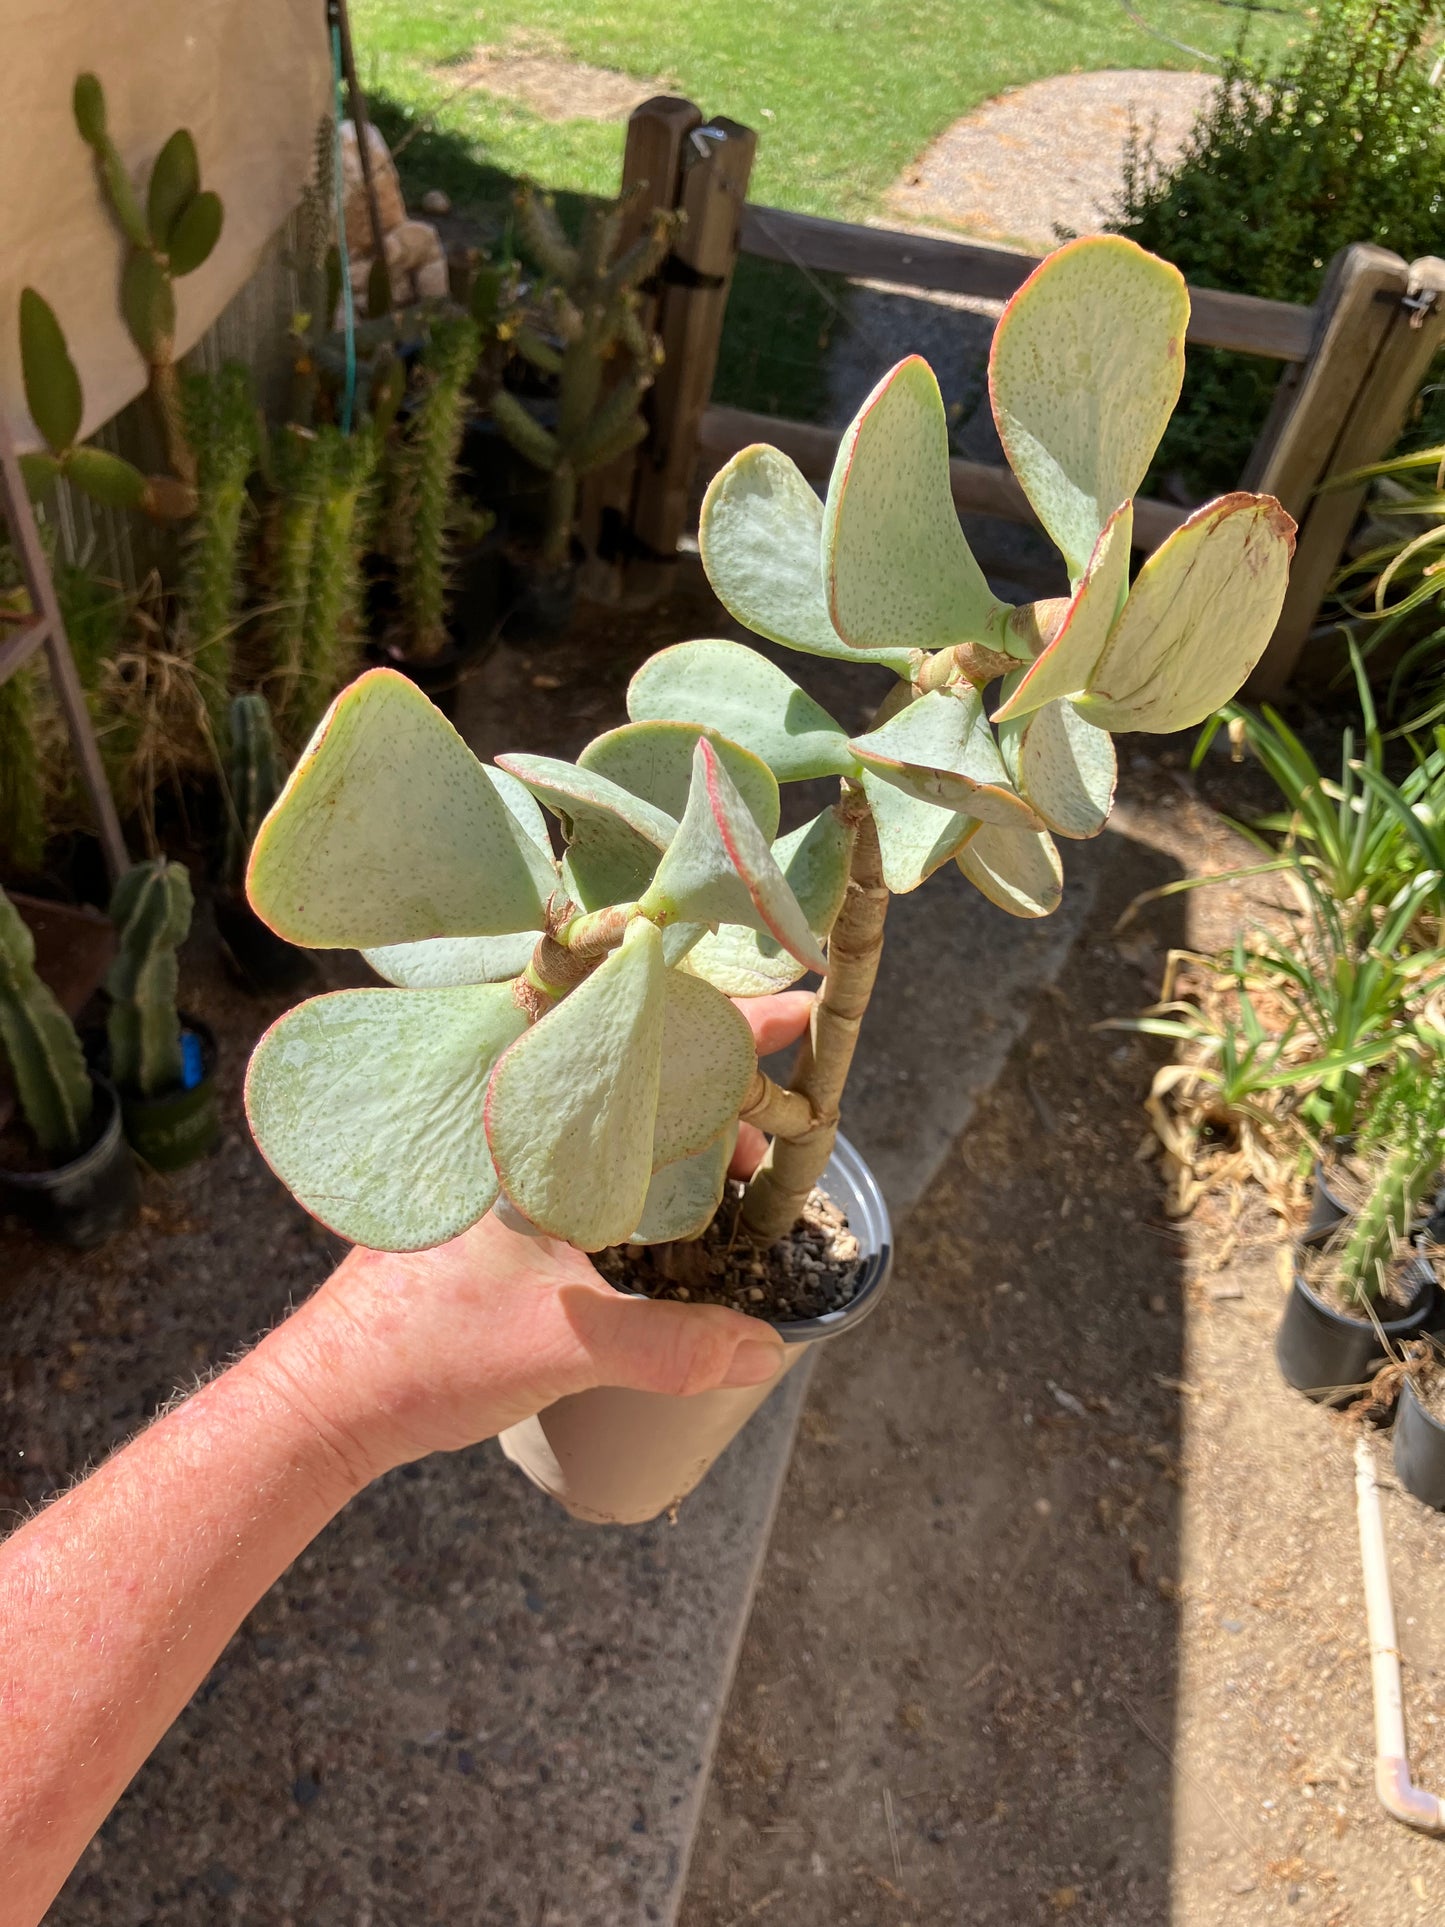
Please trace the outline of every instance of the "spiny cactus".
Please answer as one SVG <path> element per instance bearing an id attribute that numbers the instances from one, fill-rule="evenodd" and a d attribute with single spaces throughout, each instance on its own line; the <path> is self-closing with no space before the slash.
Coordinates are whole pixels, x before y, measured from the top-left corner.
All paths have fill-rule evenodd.
<path id="1" fill-rule="evenodd" d="M 93 151 L 106 197 L 128 246 L 121 279 L 120 302 L 127 329 L 146 364 L 170 463 L 181 483 L 193 488 L 197 479 L 195 454 L 188 439 L 175 352 L 176 313 L 174 281 L 199 269 L 213 252 L 223 225 L 223 206 L 216 193 L 201 188 L 198 156 L 193 137 L 185 128 L 174 131 L 155 157 L 143 207 L 108 130 L 105 98 L 99 78 L 86 72 L 74 83 L 73 110 L 78 131 Z"/>
<path id="2" fill-rule="evenodd" d="M 216 735 L 222 736 L 231 675 L 232 637 L 238 615 L 243 531 L 249 503 L 248 484 L 258 458 L 258 417 L 247 367 L 228 362 L 218 373 L 187 377 L 183 393 L 188 433 L 197 457 L 197 508 L 190 527 L 182 590 L 183 640 L 211 714 Z"/>
<path id="3" fill-rule="evenodd" d="M 269 517 L 267 567 L 272 610 L 270 625 L 276 714 L 288 736 L 303 738 L 355 664 L 360 637 L 362 565 L 374 508 L 374 480 L 385 431 L 385 421 L 375 417 L 348 437 L 330 423 L 313 431 L 290 426 L 278 438 L 273 469 L 276 491 Z"/>
<path id="4" fill-rule="evenodd" d="M 1369 1197 L 1353 1219 L 1339 1261 L 1339 1280 L 1347 1299 L 1360 1306 L 1374 1302 L 1382 1295 L 1391 1263 L 1400 1252 L 1441 1167 L 1445 1133 L 1445 1066 L 1434 1056 L 1405 1058 L 1381 1088 L 1360 1137 L 1359 1153 L 1381 1159 Z"/>
<path id="5" fill-rule="evenodd" d="M 230 746 L 229 773 L 229 809 L 224 870 L 228 888 L 239 891 L 244 881 L 246 864 L 260 826 L 276 799 L 281 787 L 279 755 L 269 704 L 259 691 L 237 695 L 230 704 L 228 727 Z"/>
<path id="6" fill-rule="evenodd" d="M 453 532 L 457 517 L 457 469 L 468 405 L 468 391 L 482 348 L 482 330 L 468 315 L 438 317 L 421 356 L 423 393 L 391 450 L 388 513 L 388 544 L 396 565 L 399 602 L 409 637 L 408 656 L 418 660 L 434 659 L 447 644 L 446 607 Z"/>
<path id="7" fill-rule="evenodd" d="M 34 968 L 35 946 L 32 933 L 4 891 L 0 889 L 0 1037 L 13 1074 L 23 1118 L 42 1153 L 61 1162 L 75 1157 L 85 1148 L 93 1112 L 93 1090 L 78 1037 L 71 1022 Z"/>
<path id="8" fill-rule="evenodd" d="M 178 981 L 177 949 L 189 932 L 193 896 L 185 866 L 160 858 L 137 864 L 119 879 L 110 902 L 110 915 L 117 928 L 119 949 L 105 982 L 111 1001 L 108 1025 L 111 1071 L 118 1086 L 125 1092 L 150 1098 L 180 1087 L 183 1077 L 181 1026 L 176 1004 Z"/>
<path id="9" fill-rule="evenodd" d="M 639 406 L 661 359 L 660 343 L 640 325 L 638 288 L 660 265 L 676 232 L 678 216 L 658 209 L 644 235 L 614 259 L 625 204 L 589 207 L 577 246 L 567 240 L 550 199 L 525 186 L 517 195 L 518 226 L 523 245 L 547 278 L 542 311 L 559 346 L 531 325 L 516 329 L 514 346 L 537 368 L 558 378 L 558 413 L 554 430 L 537 421 L 516 396 L 503 389 L 494 394 L 491 407 L 498 426 L 521 455 L 551 476 L 543 561 L 550 569 L 564 566 L 569 556 L 580 478 L 616 459 L 647 434 Z M 626 365 L 608 385 L 618 358 Z"/>
<path id="10" fill-rule="evenodd" d="M 990 390 L 1008 459 L 1071 571 L 1070 598 L 1014 610 L 994 597 L 963 535 L 951 497 L 947 417 L 932 371 L 914 357 L 885 374 L 843 437 L 826 504 L 777 449 L 744 449 L 711 484 L 700 539 L 713 589 L 738 622 L 786 648 L 891 669 L 898 681 L 870 727 L 851 734 L 768 658 L 735 641 L 686 641 L 644 662 L 627 691 L 629 722 L 594 739 L 574 763 L 514 753 L 485 769 L 412 682 L 388 670 L 364 675 L 338 698 L 257 837 L 247 880 L 252 907 L 280 935 L 303 946 L 360 948 L 393 988 L 344 992 L 293 1009 L 261 1040 L 247 1077 L 247 1109 L 261 1149 L 302 1202 L 350 1238 L 403 1250 L 449 1239 L 503 1197 L 512 1213 L 580 1248 L 699 1237 L 720 1201 L 731 1131 L 748 1120 L 774 1139 L 744 1201 L 737 1233 L 764 1247 L 789 1231 L 829 1159 L 855 1041 L 875 984 L 888 902 L 952 860 L 990 900 L 1018 917 L 1048 915 L 1064 887 L 1056 837 L 1085 839 L 1102 831 L 1114 797 L 1114 733 L 1188 728 L 1228 700 L 1264 650 L 1284 597 L 1293 526 L 1272 498 L 1235 494 L 1197 511 L 1129 578 L 1132 503 L 1180 389 L 1189 298 L 1178 272 L 1129 243 L 1105 237 L 1070 244 L 1042 263 L 1004 311 L 993 345 Z M 748 1031 L 731 999 L 787 987 L 812 969 L 823 974 L 809 1042 L 787 1091 L 759 1072 Z M 780 837 L 780 785 L 832 778 L 836 801 Z M 560 861 L 538 804 L 557 820 Z M 984 690 L 1004 676 L 992 715 Z"/>

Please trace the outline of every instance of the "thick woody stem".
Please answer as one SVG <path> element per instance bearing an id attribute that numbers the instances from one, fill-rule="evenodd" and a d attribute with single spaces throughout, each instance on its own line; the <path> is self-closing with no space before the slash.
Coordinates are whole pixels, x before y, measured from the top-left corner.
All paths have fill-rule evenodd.
<path id="1" fill-rule="evenodd" d="M 830 1123 L 816 1116 L 804 1093 L 780 1087 L 759 1068 L 755 1072 L 753 1082 L 739 1114 L 740 1122 L 751 1123 L 768 1135 L 799 1141 Z"/>
<path id="2" fill-rule="evenodd" d="M 791 1092 L 805 1099 L 815 1124 L 804 1138 L 776 1136 L 743 1201 L 742 1228 L 757 1245 L 769 1245 L 790 1231 L 831 1156 L 842 1094 L 878 970 L 888 898 L 875 823 L 860 790 L 844 779 L 844 806 L 858 823 L 846 898 L 827 945 L 829 968 L 813 1010 L 809 1036 L 791 1083 Z"/>
<path id="3" fill-rule="evenodd" d="M 571 904 L 554 905 L 548 905 L 548 926 L 535 945 L 531 959 L 513 985 L 513 1000 L 533 1023 L 582 982 L 620 940 L 635 911 L 635 905 L 612 906 L 598 912 L 576 917 Z"/>

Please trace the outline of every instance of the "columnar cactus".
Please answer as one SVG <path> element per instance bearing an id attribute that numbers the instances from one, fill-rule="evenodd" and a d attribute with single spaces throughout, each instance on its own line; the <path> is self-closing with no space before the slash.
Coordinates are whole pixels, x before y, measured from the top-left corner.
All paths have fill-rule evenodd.
<path id="1" fill-rule="evenodd" d="M 740 1119 L 774 1135 L 744 1203 L 742 1231 L 764 1246 L 787 1231 L 828 1160 L 855 1040 L 876 973 L 887 902 L 953 860 L 988 898 L 1016 916 L 1047 915 L 1063 888 L 1055 839 L 1098 834 L 1114 794 L 1113 732 L 1186 728 L 1227 701 L 1264 649 L 1283 597 L 1294 525 L 1271 498 L 1233 495 L 1194 514 L 1128 580 L 1131 504 L 1179 391 L 1188 305 L 1179 274 L 1130 243 L 1108 238 L 1071 243 L 1041 265 L 1004 311 L 991 356 L 991 395 L 1008 458 L 1072 572 L 1069 598 L 1012 610 L 993 596 L 964 539 L 950 498 L 946 417 L 932 372 L 915 357 L 884 376 L 845 435 L 825 504 L 776 449 L 745 449 L 714 481 L 704 506 L 701 548 L 715 591 L 746 627 L 802 652 L 889 666 L 899 680 L 871 728 L 852 736 L 772 662 L 734 641 L 685 641 L 644 663 L 628 690 L 628 722 L 591 742 L 575 763 L 516 753 L 484 768 L 413 685 L 387 670 L 364 675 L 333 704 L 257 838 L 247 880 L 253 907 L 280 934 L 304 945 L 359 947 L 392 988 L 340 992 L 293 1009 L 260 1043 L 248 1073 L 247 1107 L 261 1149 L 302 1202 L 346 1236 L 400 1250 L 455 1236 L 502 1196 L 513 1215 L 582 1249 L 700 1236 L 716 1210 Z M 787 986 L 811 970 L 823 975 L 808 1046 L 787 1092 L 761 1074 L 734 1000 Z M 779 838 L 779 784 L 836 778 L 837 802 Z M 562 831 L 557 856 L 539 802 Z"/>
<path id="2" fill-rule="evenodd" d="M 675 234 L 678 216 L 658 209 L 646 233 L 614 260 L 624 205 L 590 207 L 577 247 L 567 241 L 550 200 L 524 186 L 516 199 L 521 242 L 545 276 L 544 310 L 559 347 L 528 325 L 517 329 L 513 345 L 537 368 L 558 378 L 558 409 L 555 428 L 544 427 L 509 390 L 498 390 L 491 403 L 496 423 L 521 455 L 551 476 L 543 558 L 547 566 L 560 569 L 568 560 L 580 478 L 614 460 L 643 438 L 647 429 L 639 408 L 662 356 L 659 342 L 640 325 L 638 289 L 658 268 Z M 619 355 L 628 365 L 609 387 L 609 370 Z"/>
<path id="3" fill-rule="evenodd" d="M 189 931 L 193 897 L 186 868 L 161 858 L 137 864 L 120 878 L 111 897 L 110 915 L 118 930 L 119 950 L 105 982 L 111 1000 L 108 1027 L 111 1072 L 122 1092 L 150 1098 L 180 1087 L 183 1080 L 181 1026 L 176 1004 L 178 979 L 177 950 Z"/>
<path id="4" fill-rule="evenodd" d="M 281 788 L 279 756 L 269 705 L 263 694 L 252 692 L 237 695 L 230 705 L 228 721 L 230 752 L 228 777 L 229 815 L 225 847 L 224 876 L 227 887 L 234 891 L 242 888 L 248 856 L 263 820 L 274 804 Z"/>
<path id="5" fill-rule="evenodd" d="M 15 1081 L 21 1114 L 43 1155 L 62 1161 L 76 1157 L 85 1146 L 93 1112 L 93 1090 L 78 1037 L 68 1017 L 34 968 L 35 948 L 33 934 L 7 896 L 0 889 L 0 1037 Z"/>
<path id="6" fill-rule="evenodd" d="M 182 594 L 184 646 L 193 664 L 218 737 L 223 734 L 232 663 L 232 637 L 238 615 L 243 531 L 249 503 L 248 485 L 258 460 L 260 427 L 248 370 L 239 363 L 227 363 L 216 375 L 200 374 L 188 378 L 183 389 L 187 430 L 197 458 L 197 507 L 190 527 Z"/>
<path id="7" fill-rule="evenodd" d="M 1410 1230 L 1440 1171 L 1445 1140 L 1445 1065 L 1433 1057 L 1406 1060 L 1387 1082 L 1375 1102 L 1361 1138 L 1360 1151 L 1382 1157 L 1370 1195 L 1352 1220 L 1339 1259 L 1339 1279 L 1347 1299 L 1362 1307 L 1381 1298 L 1390 1264 L 1405 1246 Z"/>
<path id="8" fill-rule="evenodd" d="M 193 137 L 184 127 L 173 133 L 155 156 L 143 206 L 108 131 L 106 104 L 101 83 L 94 74 L 81 74 L 74 85 L 73 110 L 78 131 L 93 151 L 106 197 L 128 247 L 121 278 L 120 301 L 127 328 L 147 367 L 171 465 L 180 482 L 192 487 L 197 479 L 195 458 L 186 432 L 179 377 L 174 356 L 176 321 L 174 281 L 199 269 L 213 252 L 223 225 L 223 206 L 216 193 L 201 188 L 198 156 Z"/>
<path id="9" fill-rule="evenodd" d="M 435 319 L 421 357 L 423 389 L 419 401 L 392 446 L 389 478 L 388 544 L 396 564 L 399 600 L 410 641 L 407 655 L 418 660 L 435 659 L 447 644 L 446 607 L 453 532 L 457 514 L 457 466 L 468 409 L 468 391 L 482 351 L 482 330 L 469 315 L 451 315 Z"/>

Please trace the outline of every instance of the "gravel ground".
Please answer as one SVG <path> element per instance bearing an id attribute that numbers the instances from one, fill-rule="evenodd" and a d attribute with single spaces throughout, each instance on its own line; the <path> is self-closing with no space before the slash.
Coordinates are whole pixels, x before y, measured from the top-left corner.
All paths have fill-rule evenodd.
<path id="1" fill-rule="evenodd" d="M 1209 75 L 1166 71 L 1105 71 L 1048 78 L 1003 94 L 958 121 L 931 144 L 888 194 L 889 207 L 912 222 L 943 224 L 986 239 L 1044 252 L 1057 243 L 1061 232 L 1091 233 L 1110 222 L 1123 187 L 1122 160 L 1131 125 L 1154 138 L 1159 157 L 1166 161 L 1176 156 L 1216 84 Z"/>

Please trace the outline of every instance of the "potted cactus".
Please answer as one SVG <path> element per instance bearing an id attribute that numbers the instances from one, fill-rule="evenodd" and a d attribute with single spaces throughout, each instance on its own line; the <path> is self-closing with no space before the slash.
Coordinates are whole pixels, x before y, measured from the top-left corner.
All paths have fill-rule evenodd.
<path id="1" fill-rule="evenodd" d="M 556 387 L 555 407 L 530 407 L 511 388 L 499 387 L 490 401 L 493 419 L 512 448 L 547 478 L 545 516 L 537 551 L 521 565 L 522 587 L 508 620 L 508 633 L 519 639 L 536 639 L 561 631 L 570 617 L 580 556 L 575 530 L 580 481 L 618 458 L 647 434 L 641 405 L 661 359 L 661 343 L 641 323 L 639 290 L 660 265 L 676 232 L 677 215 L 656 209 L 644 234 L 619 254 L 617 248 L 626 202 L 590 206 L 576 246 L 566 238 L 551 199 L 524 185 L 515 200 L 521 244 L 544 276 L 533 318 L 514 327 L 511 338 L 524 366 Z"/>
<path id="2" fill-rule="evenodd" d="M 1433 1263 L 1413 1242 L 1419 1219 L 1432 1201 L 1439 1178 L 1445 1137 L 1445 1070 L 1433 1048 L 1418 1048 L 1402 1057 L 1375 1094 L 1353 1149 L 1353 1166 L 1366 1176 L 1363 1200 L 1340 1218 L 1333 1230 L 1306 1232 L 1297 1245 L 1291 1291 L 1276 1339 L 1276 1359 L 1288 1384 L 1322 1400 L 1364 1385 L 1392 1348 L 1423 1331 L 1435 1307 L 1436 1279 Z"/>
<path id="3" fill-rule="evenodd" d="M 114 1087 L 89 1071 L 79 1039 L 68 1017 L 35 969 L 35 943 L 31 931 L 5 893 L 0 890 L 0 1038 L 14 1080 L 23 1132 L 0 1133 L 0 1198 L 43 1235 L 85 1249 L 134 1221 L 140 1195 L 134 1163 L 122 1132 L 120 1109 Z"/>
<path id="4" fill-rule="evenodd" d="M 178 948 L 189 932 L 193 897 L 186 868 L 160 857 L 134 866 L 121 877 L 112 896 L 109 913 L 117 929 L 118 952 L 105 982 L 111 1001 L 106 1033 L 108 1069 L 119 1091 L 125 1135 L 144 1163 L 159 1171 L 174 1171 L 215 1150 L 221 1134 L 215 1081 L 216 1045 L 213 1033 L 201 1019 L 177 1010 Z"/>
<path id="5" fill-rule="evenodd" d="M 1129 242 L 1108 238 L 1070 243 L 1039 267 L 1005 310 L 991 351 L 991 394 L 1008 458 L 1074 578 L 1069 598 L 1013 609 L 993 597 L 965 541 L 950 498 L 946 414 L 931 370 L 915 357 L 885 375 L 845 434 L 825 505 L 776 449 L 745 449 L 711 483 L 701 521 L 702 554 L 718 597 L 745 626 L 794 650 L 891 667 L 898 681 L 870 728 L 852 737 L 770 660 L 734 641 L 685 641 L 644 663 L 628 690 L 628 722 L 591 742 L 574 764 L 518 753 L 485 768 L 416 689 L 384 670 L 362 677 L 333 704 L 255 841 L 247 886 L 257 913 L 293 942 L 361 948 L 392 988 L 342 992 L 298 1006 L 261 1039 L 247 1074 L 247 1111 L 261 1150 L 301 1202 L 347 1237 L 400 1252 L 448 1240 L 487 1211 L 591 1253 L 618 1289 L 738 1304 L 780 1327 L 792 1358 L 866 1316 L 886 1283 L 888 1231 L 872 1181 L 837 1132 L 845 1082 L 877 969 L 888 902 L 952 860 L 993 901 L 1017 916 L 1047 915 L 1063 888 L 1056 837 L 1091 837 L 1104 827 L 1114 790 L 1113 732 L 1185 729 L 1227 702 L 1264 649 L 1283 597 L 1294 526 L 1272 498 L 1234 494 L 1192 515 L 1129 580 L 1131 502 L 1178 395 L 1189 301 L 1180 275 Z M 579 1517 L 629 1522 L 652 1516 L 687 1494 L 764 1394 L 755 1390 L 680 1400 L 605 1391 L 563 1401 L 505 1437 L 508 1454 Z M 762 1073 L 736 1002 L 794 985 L 810 970 L 821 976 L 806 1047 L 786 1088 Z M 838 783 L 835 802 L 780 836 L 780 786 L 818 777 Z M 745 1189 L 728 1180 L 734 1138 L 747 1125 L 772 1141 Z"/>
<path id="6" fill-rule="evenodd" d="M 252 910 L 245 894 L 245 869 L 259 826 L 275 802 L 281 787 L 279 752 L 268 701 L 257 691 L 235 696 L 228 711 L 229 765 L 226 790 L 227 824 L 219 887 L 214 899 L 214 917 L 227 961 L 240 983 L 258 994 L 285 994 L 299 989 L 315 977 L 315 966 L 305 952 L 276 935 Z"/>

